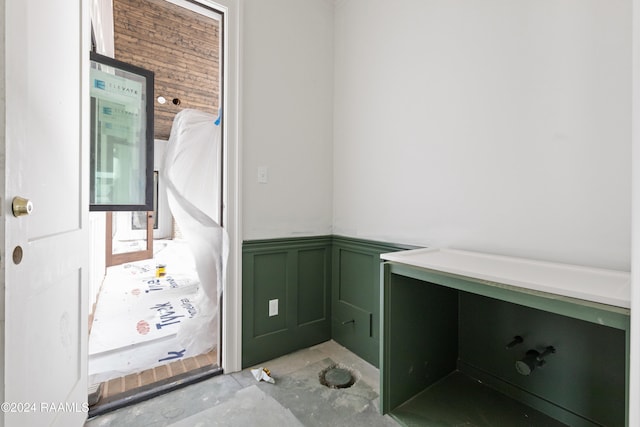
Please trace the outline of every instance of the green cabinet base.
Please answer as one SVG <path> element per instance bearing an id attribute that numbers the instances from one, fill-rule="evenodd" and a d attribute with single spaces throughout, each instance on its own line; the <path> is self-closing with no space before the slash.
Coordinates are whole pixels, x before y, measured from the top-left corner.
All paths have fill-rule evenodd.
<path id="1" fill-rule="evenodd" d="M 525 405 L 561 423 L 573 426 L 625 426 L 628 403 L 628 352 L 629 320 L 628 311 L 578 300 L 520 292 L 495 286 L 488 286 L 487 282 L 394 263 L 384 263 L 381 270 L 383 285 L 381 289 L 382 335 L 381 358 L 381 411 L 408 423 L 418 413 L 426 413 L 423 405 L 435 398 L 430 391 L 455 372 L 491 387 L 491 392 L 513 401 L 509 408 Z M 528 376 L 521 375 L 515 368 L 516 361 L 521 360 L 531 348 L 542 352 L 549 345 L 557 350 Z M 508 349 L 506 345 L 517 335 L 524 337 L 522 343 Z M 483 419 L 481 413 L 467 423 Z M 553 425 L 543 422 L 526 425 Z M 492 406 L 487 413 L 496 412 Z"/>

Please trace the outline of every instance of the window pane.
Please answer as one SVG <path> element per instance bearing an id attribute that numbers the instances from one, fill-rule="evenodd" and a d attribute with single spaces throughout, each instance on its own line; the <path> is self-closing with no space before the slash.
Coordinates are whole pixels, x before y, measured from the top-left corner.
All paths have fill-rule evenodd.
<path id="1" fill-rule="evenodd" d="M 90 201 L 92 210 L 152 210 L 152 176 L 153 146 L 152 93 L 153 73 L 97 55 L 92 55 L 91 68 L 91 183 Z"/>

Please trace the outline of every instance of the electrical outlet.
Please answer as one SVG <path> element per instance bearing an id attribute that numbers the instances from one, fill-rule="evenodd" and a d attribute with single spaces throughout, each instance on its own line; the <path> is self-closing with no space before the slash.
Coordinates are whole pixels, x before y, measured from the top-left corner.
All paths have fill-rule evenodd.
<path id="1" fill-rule="evenodd" d="M 267 166 L 259 166 L 258 169 L 258 183 L 266 184 L 268 181 L 268 170 Z"/>
<path id="2" fill-rule="evenodd" d="M 272 299 L 274 300 L 269 300 L 269 317 L 277 316 L 278 314 L 278 306 L 279 300 L 277 299 Z"/>

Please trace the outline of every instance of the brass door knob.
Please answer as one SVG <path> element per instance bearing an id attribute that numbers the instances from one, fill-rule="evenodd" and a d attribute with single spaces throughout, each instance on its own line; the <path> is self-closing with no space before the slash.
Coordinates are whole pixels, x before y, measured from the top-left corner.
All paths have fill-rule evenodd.
<path id="1" fill-rule="evenodd" d="M 33 205 L 31 201 L 27 199 L 20 197 L 15 197 L 12 202 L 13 216 L 18 217 L 31 214 L 33 210 Z"/>

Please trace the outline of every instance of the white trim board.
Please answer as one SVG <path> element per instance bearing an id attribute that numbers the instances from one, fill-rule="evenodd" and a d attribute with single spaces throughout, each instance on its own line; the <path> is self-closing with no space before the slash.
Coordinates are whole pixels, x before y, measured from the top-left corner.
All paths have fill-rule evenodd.
<path id="1" fill-rule="evenodd" d="M 631 242 L 631 310 L 630 343 L 629 401 L 628 426 L 634 426 L 640 425 L 640 378 L 640 293 L 637 289 L 640 285 L 640 181 L 640 48 L 640 0 L 632 0 L 632 124 L 632 189 Z"/>

